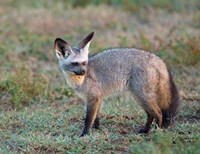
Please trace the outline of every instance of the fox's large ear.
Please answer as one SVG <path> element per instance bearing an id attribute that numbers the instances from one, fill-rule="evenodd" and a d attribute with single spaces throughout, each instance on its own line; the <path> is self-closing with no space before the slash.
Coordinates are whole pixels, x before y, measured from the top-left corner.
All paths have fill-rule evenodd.
<path id="1" fill-rule="evenodd" d="M 56 38 L 54 44 L 54 49 L 58 58 L 62 58 L 66 57 L 73 52 L 71 48 L 67 42 L 59 38 Z"/>
<path id="2" fill-rule="evenodd" d="M 94 35 L 94 32 L 89 33 L 78 45 L 78 49 L 79 47 L 80 51 L 85 53 L 86 51 L 88 54 L 88 49 L 90 45 L 90 42 Z"/>

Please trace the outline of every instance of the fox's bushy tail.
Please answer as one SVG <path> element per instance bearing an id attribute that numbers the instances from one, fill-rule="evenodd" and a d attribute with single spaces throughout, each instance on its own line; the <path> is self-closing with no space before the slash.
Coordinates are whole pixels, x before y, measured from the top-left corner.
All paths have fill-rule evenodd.
<path id="1" fill-rule="evenodd" d="M 171 74 L 169 70 L 168 69 L 169 76 L 170 92 L 171 96 L 169 102 L 169 107 L 166 109 L 162 111 L 162 118 L 163 116 L 162 122 L 162 126 L 163 128 L 167 128 L 170 125 L 174 123 L 174 121 L 179 109 L 180 99 L 179 93 L 176 86 L 174 82 Z"/>

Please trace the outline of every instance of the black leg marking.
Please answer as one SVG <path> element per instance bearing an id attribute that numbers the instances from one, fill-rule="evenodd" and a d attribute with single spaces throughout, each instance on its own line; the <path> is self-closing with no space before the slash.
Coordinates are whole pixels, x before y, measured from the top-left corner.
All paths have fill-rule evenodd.
<path id="1" fill-rule="evenodd" d="M 144 128 L 143 128 L 137 133 L 145 133 L 145 134 L 149 132 L 150 128 L 154 118 L 154 116 L 147 113 L 147 120 L 145 125 Z"/>

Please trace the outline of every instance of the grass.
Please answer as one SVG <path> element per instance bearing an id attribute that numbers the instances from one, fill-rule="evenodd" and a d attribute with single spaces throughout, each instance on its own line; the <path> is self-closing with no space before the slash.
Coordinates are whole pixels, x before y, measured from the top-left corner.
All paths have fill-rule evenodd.
<path id="1" fill-rule="evenodd" d="M 94 0 L 83 3 L 76 1 L 34 1 L 26 1 L 2 0 L 0 7 L 1 23 L 0 32 L 1 32 L 0 53 L 0 153 L 138 153 L 156 153 L 160 154 L 169 153 L 192 153 L 196 154 L 200 152 L 200 135 L 199 131 L 200 109 L 199 103 L 200 99 L 199 91 L 200 79 L 200 52 L 199 39 L 200 41 L 199 24 L 199 4 L 197 0 L 188 1 L 184 0 L 166 1 L 164 4 L 162 0 L 139 1 L 135 0 L 122 2 L 121 0 L 111 1 L 107 0 L 103 1 Z M 91 130 L 90 135 L 80 138 L 79 137 L 82 130 L 85 116 L 85 109 L 84 104 L 76 95 L 71 88 L 66 85 L 59 69 L 53 49 L 53 42 L 56 37 L 62 37 L 74 46 L 84 35 L 94 30 L 95 35 L 90 47 L 91 55 L 100 52 L 105 48 L 116 47 L 134 47 L 143 49 L 153 51 L 165 60 L 171 69 L 176 84 L 180 90 L 181 98 L 181 106 L 179 116 L 177 117 L 175 125 L 166 130 L 155 129 L 155 123 L 151 131 L 148 135 L 140 135 L 136 132 L 143 126 L 146 116 L 140 106 L 135 103 L 127 93 L 105 99 L 104 107 L 101 113 L 101 123 L 100 130 Z"/>
<path id="2" fill-rule="evenodd" d="M 122 101 L 129 99 L 124 96 L 119 98 L 125 100 L 120 100 L 116 103 L 117 98 L 113 98 L 106 101 L 105 108 L 101 115 L 101 121 L 102 123 L 101 130 L 92 130 L 91 134 L 83 138 L 78 138 L 83 125 L 84 117 L 84 111 L 83 106 L 76 102 L 68 103 L 62 103 L 42 104 L 32 105 L 22 111 L 18 112 L 14 110 L 7 112 L 1 112 L 0 116 L 1 128 L 3 130 L 0 135 L 2 140 L 1 143 L 2 151 L 6 152 L 10 151 L 17 152 L 41 152 L 45 153 L 52 152 L 64 152 L 68 151 L 74 153 L 79 153 L 111 152 L 113 151 L 135 153 L 151 153 L 155 151 L 158 153 L 198 153 L 199 137 L 198 128 L 199 124 L 196 118 L 193 118 L 193 121 L 189 121 L 192 116 L 190 115 L 193 109 L 184 109 L 180 114 L 180 118 L 174 127 L 172 127 L 167 130 L 157 130 L 153 129 L 148 136 L 137 135 L 137 131 L 141 126 L 144 121 L 144 113 L 138 106 L 130 101 L 125 102 L 125 104 L 121 107 Z M 193 107 L 198 109 L 198 104 L 193 102 Z M 183 113 L 185 110 L 188 113 Z M 184 149 L 186 145 L 188 148 Z"/>

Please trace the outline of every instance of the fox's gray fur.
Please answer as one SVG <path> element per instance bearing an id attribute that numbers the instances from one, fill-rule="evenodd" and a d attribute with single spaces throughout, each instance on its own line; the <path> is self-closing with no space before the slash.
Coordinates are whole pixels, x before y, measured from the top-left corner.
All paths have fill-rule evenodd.
<path id="1" fill-rule="evenodd" d="M 90 42 L 93 36 L 94 32 L 92 32 L 81 41 L 76 47 L 72 48 L 68 43 L 61 39 L 57 38 L 54 45 L 55 51 L 58 58 L 60 67 L 68 84 L 75 89 L 75 90 L 82 99 L 87 102 L 87 111 L 84 129 L 81 136 L 86 135 L 93 124 L 95 128 L 99 128 L 99 119 L 98 114 L 104 97 L 109 95 L 117 91 L 129 90 L 138 102 L 147 113 L 147 121 L 145 127 L 138 132 L 143 133 L 148 133 L 152 122 L 155 119 L 159 127 L 168 127 L 173 121 L 178 110 L 179 100 L 179 94 L 166 65 L 160 58 L 153 54 L 145 51 L 132 48 L 117 48 L 109 49 L 90 58 L 88 58 L 89 49 Z"/>

